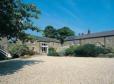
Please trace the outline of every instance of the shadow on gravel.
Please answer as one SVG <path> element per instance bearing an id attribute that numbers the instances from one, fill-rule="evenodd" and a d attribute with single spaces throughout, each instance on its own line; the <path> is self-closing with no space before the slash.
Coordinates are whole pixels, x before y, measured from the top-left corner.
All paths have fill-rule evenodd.
<path id="1" fill-rule="evenodd" d="M 14 73 L 18 71 L 16 70 L 19 70 L 25 66 L 26 65 L 31 66 L 29 65 L 38 64 L 45 61 L 39 60 L 13 60 L 11 61 L 1 62 L 0 65 L 0 76 L 13 74 Z"/>

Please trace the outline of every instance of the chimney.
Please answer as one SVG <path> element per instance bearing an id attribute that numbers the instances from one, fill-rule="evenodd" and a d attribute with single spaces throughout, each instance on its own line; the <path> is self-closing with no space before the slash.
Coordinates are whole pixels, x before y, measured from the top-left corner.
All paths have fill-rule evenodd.
<path id="1" fill-rule="evenodd" d="M 87 33 L 88 35 L 92 33 L 91 32 L 88 28 L 88 32 Z"/>
<path id="2" fill-rule="evenodd" d="M 84 34 L 85 33 L 81 33 L 82 37 Z"/>
<path id="3" fill-rule="evenodd" d="M 81 36 L 80 32 L 78 35 L 79 36 Z"/>

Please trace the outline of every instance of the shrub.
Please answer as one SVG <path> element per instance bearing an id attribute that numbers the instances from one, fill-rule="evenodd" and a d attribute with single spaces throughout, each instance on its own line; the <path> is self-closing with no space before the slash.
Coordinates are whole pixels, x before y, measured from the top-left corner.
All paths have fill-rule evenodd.
<path id="1" fill-rule="evenodd" d="M 112 52 L 112 49 L 110 48 L 100 47 L 96 47 L 97 53 L 100 54 L 107 54 Z"/>
<path id="2" fill-rule="evenodd" d="M 95 49 L 95 45 L 91 44 L 85 44 L 87 45 L 79 46 L 75 51 L 75 55 L 82 56 L 88 56 L 86 57 L 91 56 L 96 56 L 97 54 L 96 50 Z"/>
<path id="3" fill-rule="evenodd" d="M 104 55 L 110 58 L 113 58 L 114 57 L 114 53 L 109 53 L 107 54 Z"/>
<path id="4" fill-rule="evenodd" d="M 114 48 L 112 48 L 112 53 L 114 53 Z"/>
<path id="5" fill-rule="evenodd" d="M 67 56 L 71 56 L 69 55 L 73 56 L 74 54 L 75 49 L 76 51 L 77 45 L 73 45 L 75 46 L 70 46 L 70 48 L 67 48 L 65 51 L 65 55 Z"/>
<path id="6" fill-rule="evenodd" d="M 58 56 L 58 54 L 54 48 L 49 48 L 48 51 L 48 56 Z"/>
<path id="7" fill-rule="evenodd" d="M 59 56 L 65 56 L 65 50 L 60 50 L 62 51 L 57 52 Z"/>
<path id="8" fill-rule="evenodd" d="M 107 54 L 99 54 L 98 57 L 101 57 L 112 58 L 114 57 L 114 53 L 109 53 Z"/>
<path id="9" fill-rule="evenodd" d="M 90 57 L 89 56 L 95 57 L 99 55 L 100 54 L 106 54 L 111 52 L 111 50 L 103 47 L 96 46 L 93 44 L 86 44 L 82 46 L 79 46 L 75 51 L 75 55 L 82 56 Z"/>
<path id="10" fill-rule="evenodd" d="M 29 50 L 28 55 L 35 55 L 37 53 L 35 51 L 31 50 Z"/>
<path id="11" fill-rule="evenodd" d="M 13 58 L 17 58 L 21 56 L 28 55 L 30 51 L 29 52 L 29 48 L 25 45 L 15 44 L 11 44 L 9 47 L 9 51 L 13 57 Z"/>

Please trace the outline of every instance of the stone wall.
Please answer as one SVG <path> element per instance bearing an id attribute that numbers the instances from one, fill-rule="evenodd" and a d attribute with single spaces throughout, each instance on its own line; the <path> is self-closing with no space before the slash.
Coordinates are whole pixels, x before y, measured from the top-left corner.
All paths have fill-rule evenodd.
<path id="1" fill-rule="evenodd" d="M 114 36 L 109 36 L 111 37 L 105 37 L 105 43 L 106 47 L 109 47 L 114 48 Z"/>
<path id="2" fill-rule="evenodd" d="M 105 42 L 103 41 L 105 40 L 104 37 L 98 37 L 100 38 L 95 38 L 83 39 L 81 41 L 81 45 L 88 44 L 95 44 L 100 43 L 98 44 L 104 45 Z"/>
<path id="3" fill-rule="evenodd" d="M 26 43 L 27 45 L 30 49 L 35 49 L 33 50 L 39 54 L 48 54 L 46 53 L 42 53 L 42 44 L 46 44 L 48 47 L 48 48 L 52 47 L 56 49 L 56 50 L 61 46 L 60 43 L 54 42 L 44 42 L 34 41 L 33 43 L 29 42 Z"/>
<path id="4" fill-rule="evenodd" d="M 70 45 L 68 46 L 75 45 L 79 45 L 90 44 L 103 45 L 107 47 L 114 48 L 114 36 L 109 36 L 105 37 L 100 37 L 94 38 L 82 39 L 78 40 L 66 41 L 64 45 Z"/>
<path id="5" fill-rule="evenodd" d="M 76 45 L 80 45 L 80 40 L 74 40 L 72 41 L 65 41 L 64 46 L 69 46 Z"/>

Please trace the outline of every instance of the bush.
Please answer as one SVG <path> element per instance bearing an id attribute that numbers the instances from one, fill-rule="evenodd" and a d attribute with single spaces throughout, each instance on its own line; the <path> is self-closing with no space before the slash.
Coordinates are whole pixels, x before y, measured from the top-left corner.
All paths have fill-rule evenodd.
<path id="1" fill-rule="evenodd" d="M 80 46 L 75 50 L 75 55 L 78 56 L 76 55 L 80 56 L 84 56 L 89 57 L 90 56 L 95 57 L 99 55 L 100 54 L 106 54 L 111 52 L 111 50 L 103 47 L 96 46 L 93 44 L 84 44 L 86 45 Z"/>
<path id="2" fill-rule="evenodd" d="M 114 57 L 114 53 L 110 53 L 106 54 L 99 54 L 98 57 L 102 57 L 109 58 L 113 58 Z"/>
<path id="3" fill-rule="evenodd" d="M 72 46 L 69 48 L 65 50 L 65 55 L 68 56 L 80 56 L 85 57 L 83 56 L 87 57 L 91 57 L 89 56 L 94 57 L 95 57 L 99 55 L 100 54 L 107 54 L 112 52 L 112 49 L 103 47 L 104 46 L 97 46 L 93 44 L 84 44 L 86 45 L 78 46 L 76 45 Z"/>
<path id="4" fill-rule="evenodd" d="M 77 45 L 73 45 L 75 46 L 69 46 L 71 47 L 65 50 L 65 55 L 68 56 L 73 56 L 74 55 L 74 51 L 77 49 Z"/>
<path id="5" fill-rule="evenodd" d="M 55 49 L 53 48 L 49 48 L 48 51 L 48 56 L 59 56 Z"/>
<path id="6" fill-rule="evenodd" d="M 111 48 L 99 47 L 97 45 L 96 50 L 98 54 L 105 54 L 112 53 L 112 49 Z"/>
<path id="7" fill-rule="evenodd" d="M 65 50 L 60 50 L 62 51 L 57 52 L 59 56 L 65 56 Z"/>
<path id="8" fill-rule="evenodd" d="M 113 58 L 114 57 L 114 53 L 109 53 L 107 54 L 104 55 L 110 58 Z"/>
<path id="9" fill-rule="evenodd" d="M 112 53 L 114 53 L 114 48 L 112 48 Z"/>
<path id="10" fill-rule="evenodd" d="M 30 53 L 29 48 L 25 45 L 15 44 L 11 44 L 9 47 L 9 51 L 13 57 L 13 58 L 17 58 L 21 56 L 28 55 Z"/>
<path id="11" fill-rule="evenodd" d="M 85 44 L 87 45 L 79 46 L 75 51 L 75 55 L 82 56 L 88 56 L 86 57 L 91 56 L 96 56 L 97 54 L 95 47 L 95 45 L 91 44 Z"/>
<path id="12" fill-rule="evenodd" d="M 29 50 L 28 56 L 29 55 L 34 55 L 38 52 L 32 51 L 34 50 Z"/>

